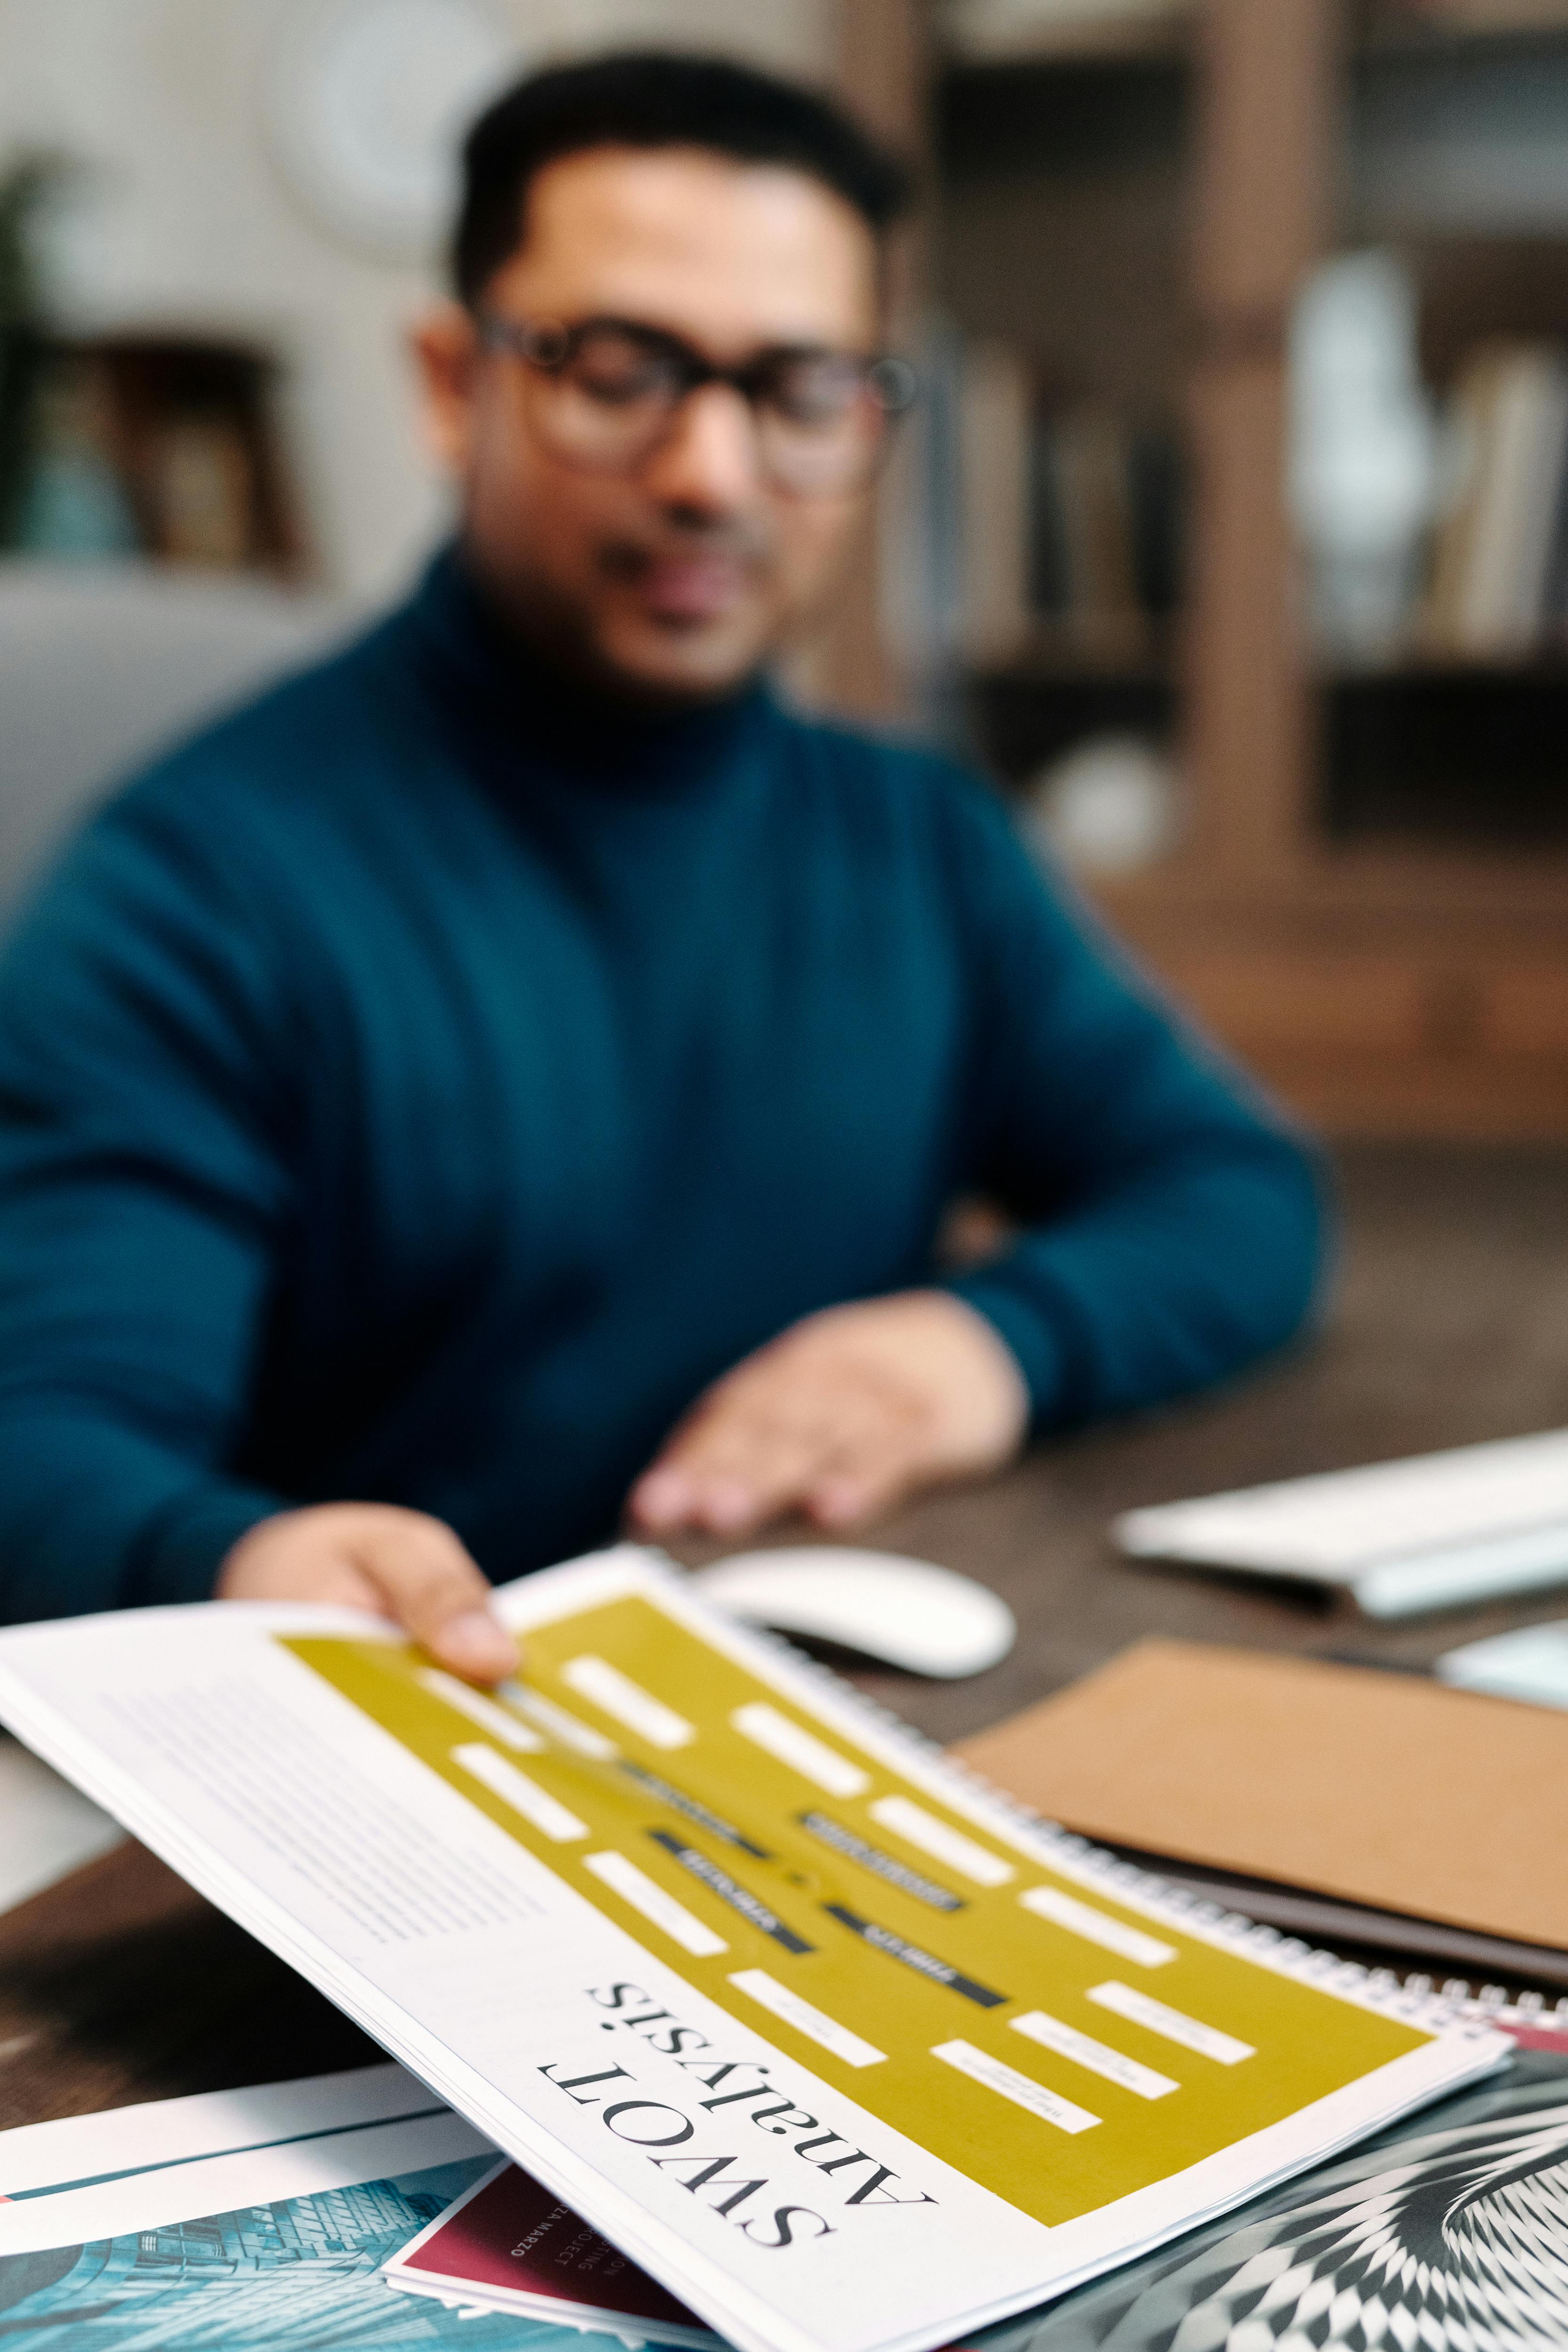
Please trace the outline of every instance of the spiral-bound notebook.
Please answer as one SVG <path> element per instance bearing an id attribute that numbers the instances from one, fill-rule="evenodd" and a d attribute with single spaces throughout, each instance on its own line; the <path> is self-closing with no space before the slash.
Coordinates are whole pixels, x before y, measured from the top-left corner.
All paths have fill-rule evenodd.
<path id="1" fill-rule="evenodd" d="M 437 1671 L 389 1626 L 345 1612 L 216 1604 L 27 1628 L 0 1635 L 0 1718 L 331 1997 L 490 2138 L 716 2332 L 751 2352 L 917 2352 L 1037 2302 L 1234 2206 L 1501 2061 L 1503 2040 L 1245 1922 L 1221 1918 L 1024 1813 L 794 1654 L 707 1609 L 657 1557 L 629 1547 L 531 1578 L 500 1597 L 526 1644 L 526 1680 L 485 1696 Z"/>

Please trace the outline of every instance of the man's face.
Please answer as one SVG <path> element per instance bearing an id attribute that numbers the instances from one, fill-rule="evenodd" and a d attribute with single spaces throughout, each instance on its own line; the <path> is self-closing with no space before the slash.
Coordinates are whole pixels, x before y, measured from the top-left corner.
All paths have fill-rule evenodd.
<path id="1" fill-rule="evenodd" d="M 735 686 L 820 603 L 864 499 L 864 489 L 793 496 L 766 479 L 747 402 L 728 384 L 704 385 L 686 396 L 664 437 L 632 467 L 609 471 L 566 459 L 539 429 L 539 403 L 551 390 L 526 359 L 480 345 L 467 314 L 452 307 L 429 322 L 418 339 L 434 429 L 462 485 L 464 540 L 480 575 L 516 627 L 579 676 L 624 694 L 674 701 L 710 698 Z M 603 149 L 575 154 L 544 169 L 530 187 L 523 243 L 485 289 L 482 310 L 503 320 L 571 324 L 600 317 L 634 322 L 677 337 L 716 366 L 740 365 L 765 349 L 803 345 L 869 352 L 876 338 L 875 250 L 870 230 L 850 205 L 804 173 L 737 163 L 705 151 Z"/>

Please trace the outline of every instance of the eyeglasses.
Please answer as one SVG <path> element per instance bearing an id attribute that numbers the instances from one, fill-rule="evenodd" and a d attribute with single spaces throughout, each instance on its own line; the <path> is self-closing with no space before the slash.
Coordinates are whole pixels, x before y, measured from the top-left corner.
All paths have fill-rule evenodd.
<path id="1" fill-rule="evenodd" d="M 768 348 L 734 369 L 715 366 L 684 340 L 658 329 L 610 318 L 591 318 L 575 325 L 515 320 L 486 313 L 477 320 L 482 341 L 528 362 L 533 386 L 532 420 L 540 437 L 564 462 L 584 470 L 632 474 L 668 438 L 684 402 L 706 385 L 725 384 L 745 400 L 752 419 L 760 471 L 770 486 L 791 496 L 841 496 L 868 483 L 884 449 L 891 423 L 911 404 L 917 388 L 914 371 L 900 359 L 813 346 Z"/>

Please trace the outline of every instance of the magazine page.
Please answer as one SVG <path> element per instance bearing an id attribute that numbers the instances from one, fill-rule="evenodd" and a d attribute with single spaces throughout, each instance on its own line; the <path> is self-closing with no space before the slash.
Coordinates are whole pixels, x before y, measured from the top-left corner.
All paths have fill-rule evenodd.
<path id="1" fill-rule="evenodd" d="M 580 2326 L 615 2331 L 690 2352 L 723 2352 L 719 2339 L 674 2298 L 614 2249 L 607 2240 L 510 2161 L 503 2159 L 456 2200 L 383 2265 L 388 2284 L 410 2293 Z"/>
<path id="2" fill-rule="evenodd" d="M 397 2352 L 465 2347 L 468 2352 L 593 2352 L 593 2340 L 564 2328 L 521 2328 L 514 2316 L 471 2316 L 389 2293 L 380 2265 L 495 2164 L 494 2153 L 469 2126 L 395 2066 L 250 2090 L 160 2102 L 0 2134 L 0 2326 L 10 2352 L 62 2352 L 66 2345 L 99 2341 L 121 2352 L 218 2352 L 333 2342 Z"/>
<path id="3" fill-rule="evenodd" d="M 115 2109 L 12 2127 L 0 2134 L 0 2204 L 52 2194 L 124 2173 L 150 2172 L 208 2157 L 295 2142 L 362 2125 L 413 2119 L 445 2111 L 424 2084 L 396 2064 L 380 2064 L 234 2090 L 130 2104 Z"/>
<path id="4" fill-rule="evenodd" d="M 1370 1997 L 1357 1971 L 1314 1978 L 1278 1939 L 1201 1921 L 985 1793 L 802 1660 L 716 1615 L 652 1557 L 628 1546 L 508 1588 L 502 1607 L 526 1641 L 525 1680 L 486 1697 L 439 1672 L 390 1628 L 345 1612 L 212 1604 L 23 1628 L 0 1636 L 0 1716 L 198 1886 L 308 1976 L 485 2134 L 716 2330 L 754 2352 L 915 2352 L 1036 2301 L 1235 2204 L 1497 2062 L 1505 2042 Z"/>

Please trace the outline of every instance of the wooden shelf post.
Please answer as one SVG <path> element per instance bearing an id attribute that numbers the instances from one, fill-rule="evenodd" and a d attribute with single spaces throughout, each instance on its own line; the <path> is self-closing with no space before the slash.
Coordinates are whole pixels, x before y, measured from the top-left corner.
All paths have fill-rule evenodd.
<path id="1" fill-rule="evenodd" d="M 919 169 L 928 162 L 932 45 L 927 0 L 840 0 L 837 83 L 840 95 L 873 133 Z M 849 717 L 875 722 L 904 713 L 909 683 L 900 676 L 880 626 L 878 523 L 870 515 L 832 607 L 799 664 L 796 681 L 810 698 Z M 889 308 L 893 340 L 906 332 L 917 311 L 922 267 L 919 231 L 912 228 L 896 234 L 890 259 Z"/>
<path id="2" fill-rule="evenodd" d="M 1204 0 L 1199 25 L 1199 121 L 1193 233 L 1193 289 L 1197 339 L 1190 409 L 1197 487 L 1186 683 L 1187 752 L 1193 795 L 1192 858 L 1212 876 L 1260 880 L 1297 862 L 1305 851 L 1312 744 L 1291 531 L 1284 499 L 1288 399 L 1286 335 L 1293 294 L 1326 240 L 1336 0 Z"/>

